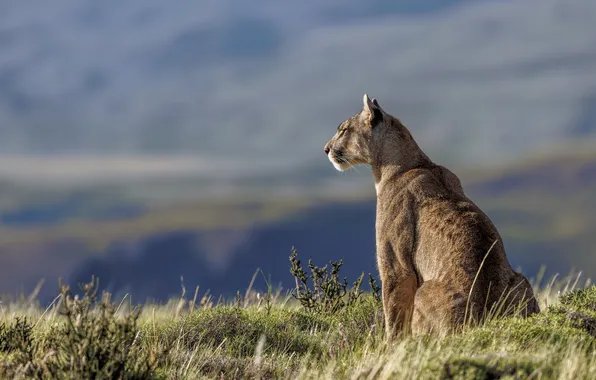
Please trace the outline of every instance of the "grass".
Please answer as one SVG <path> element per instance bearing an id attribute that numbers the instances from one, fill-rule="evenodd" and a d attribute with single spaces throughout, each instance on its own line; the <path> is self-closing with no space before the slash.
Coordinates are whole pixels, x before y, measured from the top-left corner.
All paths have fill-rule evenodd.
<path id="1" fill-rule="evenodd" d="M 596 379 L 596 286 L 578 286 L 577 275 L 553 281 L 544 286 L 535 285 L 543 312 L 526 320 L 514 317 L 492 319 L 479 326 L 468 326 L 460 333 L 444 336 L 403 337 L 390 345 L 384 341 L 382 309 L 376 293 L 360 293 L 356 285 L 325 297 L 348 297 L 341 308 L 304 307 L 300 298 L 305 296 L 309 278 L 305 275 L 299 294 L 285 294 L 270 288 L 263 294 L 250 289 L 244 294 L 226 302 L 194 292 L 189 300 L 185 294 L 164 304 L 152 304 L 136 307 L 126 298 L 114 303 L 108 293 L 99 294 L 96 282 L 84 285 L 79 296 L 63 285 L 55 302 L 44 310 L 31 299 L 24 298 L 8 304 L 0 304 L 0 378 L 131 379 L 269 378 L 446 379 L 493 379 L 497 378 L 570 379 Z M 343 284 L 337 277 L 327 277 L 322 268 L 312 267 L 321 280 L 311 279 L 321 284 Z M 320 305 L 328 305 L 328 300 L 312 295 Z"/>

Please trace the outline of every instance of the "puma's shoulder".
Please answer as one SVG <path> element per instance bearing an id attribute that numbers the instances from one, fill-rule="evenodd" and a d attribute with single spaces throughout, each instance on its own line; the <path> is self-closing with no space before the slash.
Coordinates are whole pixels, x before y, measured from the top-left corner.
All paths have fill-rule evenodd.
<path id="1" fill-rule="evenodd" d="M 445 167 L 437 165 L 432 169 L 433 173 L 442 184 L 445 188 L 458 195 L 464 196 L 464 191 L 459 178 L 455 174 Z"/>
<path id="2" fill-rule="evenodd" d="M 441 198 L 453 198 L 459 200 L 463 197 L 465 198 L 464 190 L 458 177 L 448 169 L 439 165 L 435 165 L 425 168 L 419 168 L 413 169 L 404 174 L 395 185 L 397 187 L 403 187 L 406 183 L 409 189 L 420 195 L 440 195 Z"/>

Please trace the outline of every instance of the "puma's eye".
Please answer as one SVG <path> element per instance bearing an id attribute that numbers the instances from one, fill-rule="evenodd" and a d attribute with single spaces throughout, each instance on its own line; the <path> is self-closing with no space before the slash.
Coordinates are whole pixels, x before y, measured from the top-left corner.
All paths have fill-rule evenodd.
<path id="1" fill-rule="evenodd" d="M 345 133 L 347 128 L 342 128 L 338 130 L 338 136 L 340 137 Z"/>

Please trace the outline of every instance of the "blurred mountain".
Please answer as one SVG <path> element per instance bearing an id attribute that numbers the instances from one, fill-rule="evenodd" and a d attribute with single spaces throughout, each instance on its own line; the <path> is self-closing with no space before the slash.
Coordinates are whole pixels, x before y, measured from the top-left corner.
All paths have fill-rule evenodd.
<path id="1" fill-rule="evenodd" d="M 288 271 L 290 247 L 297 245 L 304 263 L 309 259 L 320 266 L 331 260 L 344 259 L 344 275 L 353 280 L 363 272 L 376 274 L 374 235 L 375 200 L 330 202 L 305 209 L 269 223 L 252 225 L 246 228 L 219 230 L 207 232 L 179 231 L 148 238 L 135 247 L 134 251 L 114 249 L 108 256 L 97 257 L 82 263 L 73 273 L 73 280 L 83 282 L 93 274 L 106 279 L 111 290 L 125 290 L 139 297 L 153 297 L 163 300 L 180 292 L 180 274 L 187 286 L 199 285 L 217 295 L 221 294 L 231 297 L 238 291 L 244 291 L 256 269 L 261 269 L 269 282 L 290 289 L 294 283 Z M 489 215 L 502 233 L 512 266 L 521 269 L 527 276 L 536 276 L 543 265 L 548 276 L 558 273 L 564 275 L 573 270 L 581 270 L 586 277 L 596 277 L 596 239 L 592 228 L 596 223 L 596 202 L 593 198 L 596 188 L 596 157 L 562 157 L 497 173 L 492 177 L 466 184 L 466 191 Z M 254 287 L 261 291 L 266 289 L 264 280 L 260 274 Z M 214 246 L 208 242 L 220 242 Z"/>
<path id="2" fill-rule="evenodd" d="M 596 17 L 594 0 L 469 1 L 465 0 L 353 1 L 330 0 L 283 3 L 267 0 L 248 3 L 236 0 L 164 2 L 156 1 L 94 1 L 57 0 L 50 3 L 39 0 L 31 2 L 4 2 L 0 7 L 0 154 L 181 154 L 239 158 L 247 162 L 272 157 L 289 167 L 319 156 L 322 146 L 342 119 L 359 110 L 363 92 L 376 96 L 388 111 L 401 117 L 429 153 L 453 164 L 510 162 L 527 151 L 569 141 L 595 138 L 596 38 L 593 21 Z"/>
<path id="3" fill-rule="evenodd" d="M 517 194 L 533 194 L 539 196 L 551 196 L 560 197 L 571 196 L 581 191 L 585 191 L 596 186 L 596 168 L 595 151 L 579 154 L 553 154 L 547 159 L 533 159 L 528 162 L 491 171 L 487 177 L 479 174 L 468 182 L 467 190 L 473 194 L 487 198 L 496 197 L 513 196 Z"/>
<path id="4" fill-rule="evenodd" d="M 335 184 L 322 196 L 264 193 L 262 197 L 208 197 L 203 200 L 189 200 L 162 205 L 157 208 L 132 209 L 120 198 L 107 199 L 89 194 L 87 204 L 82 200 L 85 196 L 71 197 L 70 210 L 78 210 L 71 205 L 86 205 L 91 215 L 108 206 L 141 213 L 102 218 L 85 217 L 81 212 L 58 223 L 45 225 L 33 218 L 28 225 L 15 223 L 16 210 L 11 211 L 0 236 L 0 290 L 9 292 L 16 291 L 18 284 L 30 291 L 41 277 L 48 279 L 41 294 L 42 300 L 49 301 L 55 292 L 54 281 L 59 275 L 74 283 L 88 280 L 91 274 L 98 275 L 105 287 L 120 294 L 130 292 L 139 303 L 148 298 L 162 300 L 180 293 L 180 275 L 188 289 L 198 285 L 216 295 L 232 296 L 238 291 L 244 291 L 258 267 L 273 284 L 289 289 L 293 284 L 289 271 L 288 257 L 292 246 L 298 247 L 303 263 L 310 258 L 320 266 L 331 260 L 344 259 L 344 274 L 352 280 L 362 272 L 376 273 L 374 251 L 374 226 L 375 204 L 372 186 L 354 191 Z M 548 275 L 556 273 L 566 274 L 573 269 L 582 270 L 587 277 L 596 277 L 596 238 L 592 230 L 596 222 L 596 202 L 593 195 L 596 191 L 596 154 L 588 152 L 584 154 L 551 155 L 519 165 L 481 172 L 460 172 L 466 192 L 494 221 L 503 236 L 511 264 L 534 277 L 542 265 L 546 265 Z M 260 274 L 254 287 L 263 290 L 265 282 Z M 348 180 L 357 172 L 341 176 L 338 184 Z M 24 208 L 26 215 L 32 211 L 30 206 Z"/>

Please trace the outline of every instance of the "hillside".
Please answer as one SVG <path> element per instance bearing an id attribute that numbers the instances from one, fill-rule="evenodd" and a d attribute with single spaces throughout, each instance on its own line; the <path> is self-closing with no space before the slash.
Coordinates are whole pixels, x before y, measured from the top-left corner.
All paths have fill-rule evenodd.
<path id="1" fill-rule="evenodd" d="M 596 377 L 596 362 L 594 357 L 596 314 L 596 287 L 584 287 L 572 277 L 535 289 L 542 312 L 527 319 L 492 317 L 478 324 L 470 323 L 455 334 L 401 337 L 389 345 L 384 339 L 381 305 L 376 293 L 360 293 L 356 285 L 342 295 L 317 298 L 306 309 L 274 289 L 264 293 L 256 293 L 249 289 L 230 301 L 219 301 L 203 293 L 188 292 L 166 304 L 147 304 L 138 306 L 127 297 L 121 301 L 105 293 L 99 298 L 95 298 L 96 283 L 92 281 L 80 292 L 63 287 L 57 303 L 45 310 L 31 300 L 4 304 L 0 310 L 0 377 L 54 379 L 70 378 L 183 379 L 259 378 L 316 379 L 356 378 L 361 379 L 466 379 L 529 378 L 570 380 Z"/>

